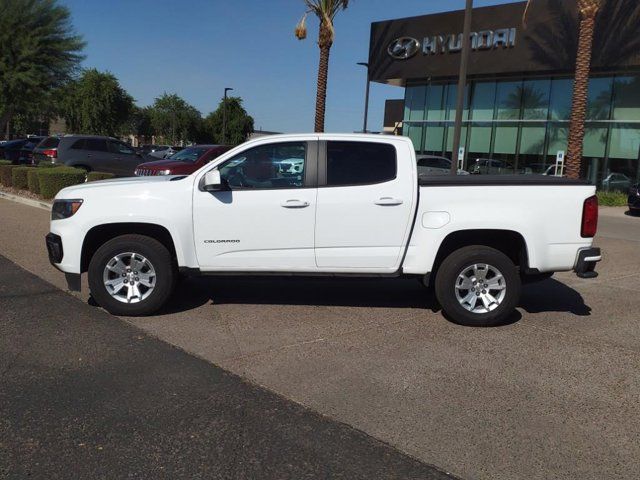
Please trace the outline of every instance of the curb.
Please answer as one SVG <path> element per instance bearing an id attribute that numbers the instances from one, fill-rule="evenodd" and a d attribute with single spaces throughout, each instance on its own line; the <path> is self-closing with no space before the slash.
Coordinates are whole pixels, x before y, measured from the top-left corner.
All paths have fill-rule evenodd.
<path id="1" fill-rule="evenodd" d="M 52 204 L 44 201 L 30 199 L 9 193 L 0 190 L 0 198 L 12 201 L 33 207 L 38 208 L 49 211 L 51 212 Z"/>

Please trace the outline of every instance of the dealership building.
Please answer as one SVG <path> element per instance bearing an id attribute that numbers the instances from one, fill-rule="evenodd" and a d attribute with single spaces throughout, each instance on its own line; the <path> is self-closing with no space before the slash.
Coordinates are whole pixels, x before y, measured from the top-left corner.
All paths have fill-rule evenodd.
<path id="1" fill-rule="evenodd" d="M 473 15 L 468 84 L 466 91 L 461 146 L 465 147 L 465 167 L 469 168 L 478 159 L 500 160 L 516 172 L 542 173 L 554 162 L 559 151 L 566 151 L 570 117 L 579 21 L 575 0 L 539 0 L 533 3 L 524 23 L 525 2 L 473 9 Z M 404 109 L 401 132 L 411 138 L 418 154 L 451 156 L 464 11 L 451 12 L 372 23 L 368 74 L 371 80 L 404 88 Z M 640 179 L 640 6 L 638 0 L 607 0 L 597 22 L 594 43 L 582 175 L 599 186 L 622 189 Z"/>

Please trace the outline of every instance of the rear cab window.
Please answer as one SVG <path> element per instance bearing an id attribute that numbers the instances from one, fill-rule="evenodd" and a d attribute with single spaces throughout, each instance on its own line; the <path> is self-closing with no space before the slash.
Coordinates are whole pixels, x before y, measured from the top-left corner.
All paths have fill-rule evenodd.
<path id="1" fill-rule="evenodd" d="M 395 147 L 391 144 L 371 142 L 358 142 L 328 141 L 327 146 L 326 175 L 326 187 L 341 186 L 349 186 L 378 184 L 394 180 L 397 175 L 397 159 Z"/>

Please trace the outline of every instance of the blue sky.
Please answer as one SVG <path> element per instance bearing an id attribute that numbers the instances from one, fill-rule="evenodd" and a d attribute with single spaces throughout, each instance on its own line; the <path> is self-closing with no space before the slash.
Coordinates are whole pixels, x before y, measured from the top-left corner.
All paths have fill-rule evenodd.
<path id="1" fill-rule="evenodd" d="M 206 115 L 219 103 L 224 86 L 234 87 L 234 93 L 244 99 L 246 109 L 255 117 L 255 128 L 285 132 L 313 131 L 318 54 L 316 18 L 310 18 L 308 39 L 302 42 L 294 38 L 293 31 L 304 10 L 303 0 L 59 0 L 71 10 L 74 26 L 87 42 L 85 66 L 111 71 L 141 107 L 149 104 L 162 92 L 177 93 Z M 337 35 L 331 55 L 326 121 L 326 131 L 351 132 L 362 128 L 365 78 L 365 69 L 355 63 L 367 60 L 370 23 L 376 21 L 465 8 L 463 0 L 352 0 L 348 9 L 336 19 Z M 384 99 L 402 98 L 404 89 L 372 83 L 369 130 L 382 129 Z M 475 0 L 475 7 L 512 2 L 508 0 Z"/>

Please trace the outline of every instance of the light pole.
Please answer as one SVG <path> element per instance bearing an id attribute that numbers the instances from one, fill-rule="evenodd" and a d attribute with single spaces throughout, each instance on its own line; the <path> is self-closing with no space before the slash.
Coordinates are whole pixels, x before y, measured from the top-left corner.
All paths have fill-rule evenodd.
<path id="1" fill-rule="evenodd" d="M 368 114 L 369 104 L 370 82 L 369 63 L 365 62 L 359 62 L 356 64 L 366 67 L 367 71 L 365 100 L 364 119 L 363 133 L 367 133 Z"/>
<path id="2" fill-rule="evenodd" d="M 452 149 L 451 175 L 457 175 L 458 165 L 458 154 L 460 146 L 462 124 L 462 120 L 464 104 L 464 97 L 467 80 L 467 73 L 470 50 L 471 22 L 472 18 L 473 0 L 466 0 L 461 58 L 457 97 L 454 134 Z"/>
<path id="3" fill-rule="evenodd" d="M 233 90 L 233 88 L 227 87 L 226 86 L 224 90 L 223 111 L 223 127 L 222 144 L 226 146 L 226 119 L 227 99 L 227 92 Z"/>

